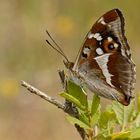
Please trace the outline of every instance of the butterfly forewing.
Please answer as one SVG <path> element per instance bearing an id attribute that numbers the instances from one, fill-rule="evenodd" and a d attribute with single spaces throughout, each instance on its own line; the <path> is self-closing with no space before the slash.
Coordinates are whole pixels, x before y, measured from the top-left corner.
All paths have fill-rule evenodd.
<path id="1" fill-rule="evenodd" d="M 81 50 L 78 55 L 77 59 L 73 67 L 72 71 L 74 71 L 84 82 L 90 90 L 97 93 L 98 94 L 107 98 L 118 100 L 120 102 L 125 105 L 128 105 L 130 101 L 130 98 L 133 97 L 133 93 L 135 80 L 135 69 L 134 71 L 135 66 L 131 59 L 130 48 L 128 45 L 126 38 L 124 34 L 124 19 L 121 13 L 118 9 L 113 9 L 105 14 L 97 20 L 87 35 L 85 41 Z"/>

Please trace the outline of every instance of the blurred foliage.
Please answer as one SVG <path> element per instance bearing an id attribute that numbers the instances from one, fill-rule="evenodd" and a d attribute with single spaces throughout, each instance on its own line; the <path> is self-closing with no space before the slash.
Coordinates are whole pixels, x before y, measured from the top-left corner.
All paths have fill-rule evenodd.
<path id="1" fill-rule="evenodd" d="M 15 140 L 19 139 L 19 131 L 23 131 L 20 134 L 20 139 L 32 139 L 36 140 L 41 139 L 45 139 L 47 134 L 47 140 L 62 139 L 60 132 L 64 136 L 69 135 L 68 138 L 72 139 L 80 136 L 71 131 L 70 127 L 62 118 L 64 117 L 54 117 L 56 112 L 49 106 L 45 107 L 46 103 L 42 108 L 42 102 L 33 96 L 23 94 L 24 92 L 20 86 L 20 80 L 25 80 L 29 81 L 41 89 L 53 94 L 54 96 L 61 88 L 59 79 L 57 76 L 57 68 L 64 68 L 61 56 L 46 45 L 45 41 L 47 37 L 45 30 L 48 29 L 58 43 L 66 53 L 71 60 L 74 61 L 78 51 L 84 40 L 86 34 L 93 24 L 102 14 L 111 9 L 118 8 L 122 11 L 126 20 L 126 24 L 125 28 L 128 40 L 130 44 L 132 52 L 132 57 L 137 67 L 137 83 L 136 87 L 138 91 L 140 82 L 139 78 L 140 76 L 139 53 L 139 41 L 140 27 L 139 29 L 140 18 L 139 11 L 140 1 L 136 0 L 135 1 L 121 0 L 116 1 L 108 0 L 86 0 L 88 1 L 73 0 L 69 1 L 61 0 L 0 0 L 0 24 L 1 22 L 0 31 L 0 98 L 1 105 L 0 120 L 1 125 L 0 128 L 0 139 L 9 140 Z M 54 118 L 58 124 L 58 122 L 62 122 L 64 124 L 62 128 L 58 130 L 55 123 L 50 127 L 48 120 L 54 122 Z M 52 113 L 52 117 L 49 117 L 48 113 Z M 63 133 L 66 128 L 68 133 Z M 36 128 L 35 125 L 40 126 L 40 128 Z M 26 123 L 30 121 L 30 125 Z M 45 129 L 45 132 L 41 131 Z M 9 133 L 7 136 L 7 130 Z"/>
<path id="2" fill-rule="evenodd" d="M 0 91 L 1 95 L 2 95 L 9 98 L 9 97 L 13 97 L 13 96 L 17 95 L 18 91 L 19 91 L 19 87 L 17 82 L 14 78 L 12 79 L 5 79 L 0 81 L 1 85 L 0 83 Z"/>

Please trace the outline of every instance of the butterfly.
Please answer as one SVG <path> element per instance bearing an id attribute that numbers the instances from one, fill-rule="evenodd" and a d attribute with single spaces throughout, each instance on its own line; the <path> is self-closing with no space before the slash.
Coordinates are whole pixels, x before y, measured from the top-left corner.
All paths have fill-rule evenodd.
<path id="1" fill-rule="evenodd" d="M 57 44 L 53 39 L 48 32 L 47 32 L 50 37 L 57 47 L 57 49 L 48 41 L 49 46 L 50 45 L 56 50 L 66 59 L 65 64 L 68 71 L 71 79 L 77 84 L 81 85 L 85 85 L 89 90 L 98 95 L 104 97 L 108 99 L 115 100 L 126 106 L 129 105 L 131 100 L 134 96 L 134 85 L 136 82 L 136 76 L 135 65 L 131 58 L 130 48 L 126 39 L 124 31 L 124 17 L 119 9 L 114 9 L 109 11 L 100 17 L 95 23 L 87 34 L 83 45 L 80 50 L 74 63 L 69 61 L 61 48 Z"/>

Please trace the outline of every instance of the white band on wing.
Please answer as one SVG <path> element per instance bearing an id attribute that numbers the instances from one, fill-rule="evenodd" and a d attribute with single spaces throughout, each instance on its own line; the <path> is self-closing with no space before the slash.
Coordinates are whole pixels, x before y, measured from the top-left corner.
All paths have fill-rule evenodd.
<path id="1" fill-rule="evenodd" d="M 108 65 L 109 57 L 111 54 L 112 53 L 107 53 L 109 54 L 106 54 L 99 56 L 95 58 L 94 58 L 101 69 L 103 73 L 104 77 L 105 75 L 106 81 L 111 87 L 114 87 L 114 85 L 112 85 L 111 80 L 111 78 L 113 75 L 109 73 L 107 63 Z"/>

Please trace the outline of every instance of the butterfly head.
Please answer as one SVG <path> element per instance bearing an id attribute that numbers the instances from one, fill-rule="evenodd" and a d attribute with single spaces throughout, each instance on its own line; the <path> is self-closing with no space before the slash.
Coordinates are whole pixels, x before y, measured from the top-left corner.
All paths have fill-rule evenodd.
<path id="1" fill-rule="evenodd" d="M 72 69 L 74 65 L 74 63 L 72 62 L 66 61 L 64 60 L 63 62 L 67 69 L 72 70 Z"/>

